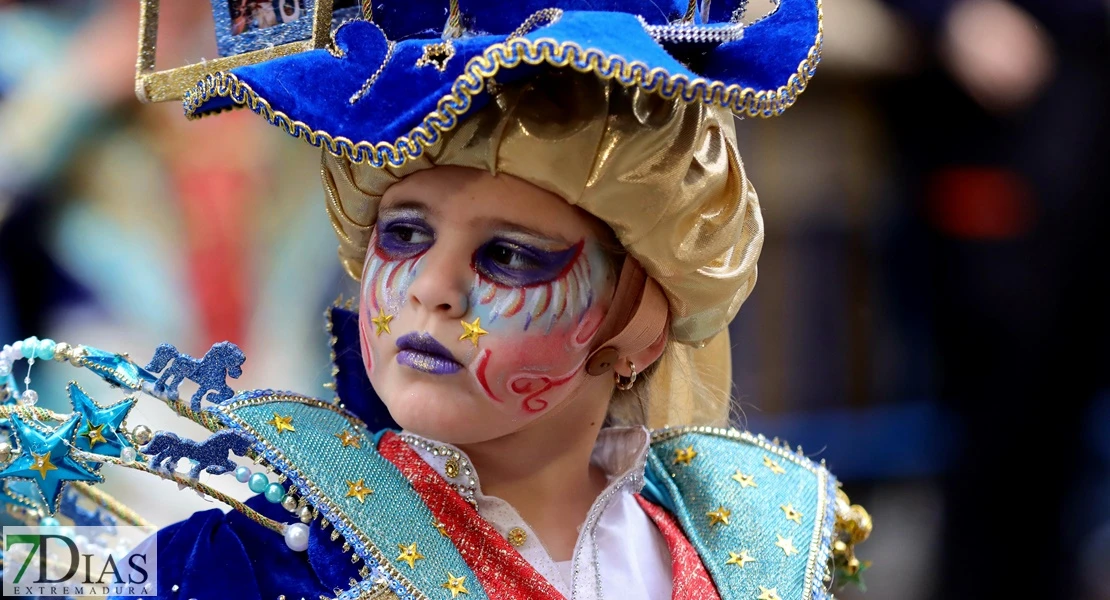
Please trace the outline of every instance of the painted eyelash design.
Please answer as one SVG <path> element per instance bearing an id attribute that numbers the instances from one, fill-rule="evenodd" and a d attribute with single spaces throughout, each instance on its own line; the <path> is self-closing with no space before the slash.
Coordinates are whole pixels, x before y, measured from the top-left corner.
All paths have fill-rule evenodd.
<path id="1" fill-rule="evenodd" d="M 528 330 L 533 324 L 550 315 L 546 325 L 548 333 L 565 314 L 575 315 L 580 322 L 594 302 L 591 280 L 592 269 L 585 253 L 581 251 L 581 242 L 576 256 L 561 276 L 548 282 L 526 287 L 510 288 L 492 281 L 478 274 L 471 298 L 472 306 L 492 306 L 488 322 L 493 325 L 499 318 L 511 318 L 523 312 L 525 316 L 524 331 Z"/>

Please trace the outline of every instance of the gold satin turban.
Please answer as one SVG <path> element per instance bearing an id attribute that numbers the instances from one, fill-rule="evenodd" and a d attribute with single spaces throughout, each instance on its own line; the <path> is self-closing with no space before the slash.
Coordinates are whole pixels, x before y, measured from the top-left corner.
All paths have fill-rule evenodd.
<path id="1" fill-rule="evenodd" d="M 323 178 L 330 217 L 340 240 L 339 255 L 348 274 L 359 278 L 381 197 L 389 187 L 411 173 L 439 165 L 454 165 L 510 174 L 556 194 L 607 223 L 627 250 L 663 288 L 670 305 L 672 339 L 699 347 L 725 329 L 756 282 L 756 264 L 764 236 L 756 192 L 746 176 L 737 150 L 732 113 L 700 102 L 688 104 L 586 75 L 552 70 L 526 84 L 506 87 L 484 108 L 465 119 L 420 156 L 399 167 L 376 168 L 323 153 Z"/>

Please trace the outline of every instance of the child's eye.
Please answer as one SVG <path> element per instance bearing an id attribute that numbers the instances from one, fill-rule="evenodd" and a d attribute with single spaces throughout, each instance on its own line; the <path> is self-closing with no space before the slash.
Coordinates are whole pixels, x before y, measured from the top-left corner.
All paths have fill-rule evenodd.
<path id="1" fill-rule="evenodd" d="M 494 240 L 479 248 L 475 255 L 473 263 L 479 274 L 497 284 L 509 287 L 524 287 L 548 282 L 560 276 L 566 268 L 578 255 L 581 248 L 581 244 L 563 250 L 553 251 L 543 250 L 504 240 Z"/>
<path id="2" fill-rule="evenodd" d="M 396 221 L 392 222 L 379 223 L 376 239 L 376 247 L 388 258 L 402 260 L 421 254 L 431 246 L 435 238 L 434 233 L 425 224 L 406 221 Z"/>

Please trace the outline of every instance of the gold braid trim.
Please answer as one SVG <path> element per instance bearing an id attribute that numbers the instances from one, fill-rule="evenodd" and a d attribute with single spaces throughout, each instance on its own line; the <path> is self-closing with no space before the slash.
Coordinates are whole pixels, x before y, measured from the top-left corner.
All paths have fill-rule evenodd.
<path id="1" fill-rule="evenodd" d="M 100 507 L 104 508 L 113 515 L 130 525 L 144 527 L 153 527 L 154 525 L 145 519 L 107 493 L 96 487 L 83 482 L 73 482 L 74 490 Z"/>

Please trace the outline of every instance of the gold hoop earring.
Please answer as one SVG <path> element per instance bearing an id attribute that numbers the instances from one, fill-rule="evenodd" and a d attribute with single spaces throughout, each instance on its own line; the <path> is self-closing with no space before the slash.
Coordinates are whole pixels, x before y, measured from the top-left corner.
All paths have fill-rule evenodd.
<path id="1" fill-rule="evenodd" d="M 630 390 L 633 386 L 637 378 L 637 372 L 634 364 L 630 359 L 628 362 L 631 374 L 627 377 L 623 376 L 618 373 L 614 372 L 615 385 L 617 389 L 624 391 Z"/>

